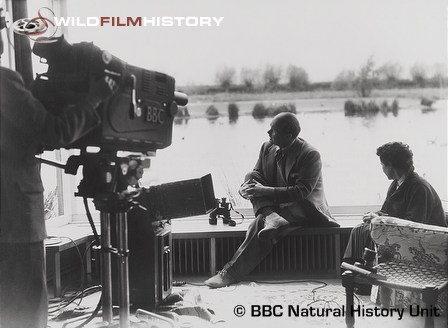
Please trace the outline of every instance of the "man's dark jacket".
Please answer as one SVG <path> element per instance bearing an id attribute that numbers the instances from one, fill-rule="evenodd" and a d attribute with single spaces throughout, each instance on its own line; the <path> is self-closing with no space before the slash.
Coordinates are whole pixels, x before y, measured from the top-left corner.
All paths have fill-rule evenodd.
<path id="1" fill-rule="evenodd" d="M 75 108 L 66 108 L 61 115 L 56 116 L 49 113 L 44 107 L 24 86 L 23 80 L 19 74 L 6 68 L 0 67 L 0 93 L 1 125 L 0 130 L 1 168 L 1 203 L 0 226 L 0 242 L 23 242 L 27 243 L 41 241 L 46 237 L 46 232 L 44 220 L 43 187 L 40 175 L 40 163 L 34 158 L 39 145 L 47 145 L 57 147 L 69 144 L 82 136 L 100 123 L 100 119 L 93 105 L 82 99 Z"/>
<path id="2" fill-rule="evenodd" d="M 263 143 L 260 153 L 259 158 L 254 169 L 262 175 L 270 186 L 275 187 L 275 201 L 280 208 L 281 215 L 291 222 L 296 222 L 300 224 L 306 221 L 306 225 L 319 226 L 339 226 L 331 216 L 325 195 L 323 186 L 322 171 L 321 173 L 322 164 L 320 155 L 318 151 L 306 141 L 300 138 L 297 138 L 287 151 L 286 162 L 284 165 L 284 173 L 279 180 L 276 165 L 276 155 L 279 147 L 270 142 Z"/>

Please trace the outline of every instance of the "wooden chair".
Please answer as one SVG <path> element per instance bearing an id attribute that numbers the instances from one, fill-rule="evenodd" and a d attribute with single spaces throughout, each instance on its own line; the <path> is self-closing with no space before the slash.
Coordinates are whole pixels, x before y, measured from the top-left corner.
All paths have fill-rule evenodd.
<path id="1" fill-rule="evenodd" d="M 382 263 L 376 266 L 377 274 L 373 275 L 343 263 L 341 267 L 349 270 L 345 271 L 342 276 L 342 283 L 346 290 L 346 323 L 348 327 L 353 327 L 355 322 L 354 316 L 352 312 L 354 291 L 355 287 L 364 284 L 369 284 L 379 287 L 373 288 L 372 293 L 377 292 L 377 300 L 382 307 L 404 308 L 408 310 L 421 311 L 419 316 L 425 318 L 425 328 L 434 328 L 434 317 L 439 315 L 443 311 L 448 312 L 446 301 L 448 286 L 448 228 L 422 224 L 391 217 L 380 217 L 373 220 L 371 224 L 371 235 L 376 245 L 377 250 Z"/>

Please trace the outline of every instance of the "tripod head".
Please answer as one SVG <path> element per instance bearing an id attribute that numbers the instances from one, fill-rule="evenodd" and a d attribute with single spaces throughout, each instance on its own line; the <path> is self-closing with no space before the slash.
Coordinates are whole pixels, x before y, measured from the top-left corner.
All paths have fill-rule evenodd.
<path id="1" fill-rule="evenodd" d="M 108 152 L 102 151 L 98 153 L 89 153 L 82 151 L 80 155 L 76 155 L 70 156 L 66 163 L 47 159 L 36 156 L 36 159 L 42 163 L 50 165 L 64 170 L 66 174 L 76 175 L 79 166 L 83 166 L 83 178 L 78 187 L 78 191 L 74 195 L 80 197 L 98 199 L 111 198 L 118 201 L 136 197 L 140 191 L 132 192 L 127 191 L 128 186 L 138 187 L 138 180 L 142 177 L 144 168 L 149 168 L 150 164 L 150 159 L 137 156 L 118 157 L 115 152 Z"/>
<path id="2" fill-rule="evenodd" d="M 149 159 L 143 160 L 136 156 L 118 157 L 115 152 L 106 152 L 92 153 L 82 152 L 81 155 L 73 156 L 69 158 L 65 167 L 65 173 L 76 175 L 79 166 L 83 165 L 83 178 L 78 187 L 78 191 L 75 196 L 87 198 L 93 198 L 96 208 L 101 211 L 110 212 L 124 212 L 131 208 L 133 195 L 127 191 L 128 186 L 138 187 L 138 180 L 142 177 L 144 168 L 149 166 Z"/>
<path id="3" fill-rule="evenodd" d="M 143 169 L 149 166 L 149 160 L 142 161 L 139 157 L 135 156 L 121 157 L 117 157 L 114 152 L 86 153 L 85 152 L 80 155 L 71 156 L 68 160 L 65 169 L 65 173 L 75 175 L 79 166 L 83 165 L 83 178 L 78 188 L 78 192 L 74 195 L 90 198 L 94 198 L 96 194 L 113 192 L 119 193 L 127 189 L 128 186 L 136 186 L 143 173 Z"/>

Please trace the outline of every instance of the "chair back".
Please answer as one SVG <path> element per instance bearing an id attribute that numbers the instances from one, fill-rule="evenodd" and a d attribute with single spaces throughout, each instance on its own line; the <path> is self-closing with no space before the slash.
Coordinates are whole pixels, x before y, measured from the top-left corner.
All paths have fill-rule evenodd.
<path id="1" fill-rule="evenodd" d="M 411 262 L 425 266 L 435 266 L 444 268 L 448 270 L 448 228 L 424 224 L 392 217 L 382 216 L 372 220 L 371 225 L 371 235 L 378 248 L 378 255 L 386 261 L 400 261 Z"/>

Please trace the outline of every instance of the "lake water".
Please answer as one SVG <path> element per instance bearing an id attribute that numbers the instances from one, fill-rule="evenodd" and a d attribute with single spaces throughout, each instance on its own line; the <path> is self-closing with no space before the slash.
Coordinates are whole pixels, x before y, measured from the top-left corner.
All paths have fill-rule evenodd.
<path id="1" fill-rule="evenodd" d="M 447 100 L 439 100 L 433 106 L 434 110 L 426 111 L 421 108 L 417 99 L 400 99 L 400 109 L 397 116 L 379 114 L 372 117 L 345 117 L 343 110 L 343 99 L 328 100 L 294 100 L 298 112 L 297 116 L 302 126 L 301 137 L 308 141 L 320 151 L 323 163 L 323 175 L 326 194 L 330 205 L 374 205 L 383 203 L 389 182 L 382 171 L 376 151 L 377 147 L 389 141 L 401 141 L 409 144 L 414 154 L 414 164 L 417 172 L 433 185 L 446 206 L 447 194 Z M 258 157 L 261 144 L 268 139 L 267 132 L 271 118 L 256 121 L 251 115 L 241 115 L 236 122 L 230 123 L 229 118 L 224 116 L 212 121 L 206 118 L 192 118 L 178 122 L 173 128 L 173 141 L 171 146 L 157 152 L 157 156 L 151 160 L 151 168 L 146 171 L 142 181 L 145 186 L 199 177 L 208 173 L 212 174 L 216 197 L 229 197 L 235 206 L 246 206 L 250 204 L 237 195 L 237 191 L 246 173 L 252 170 Z M 253 102 L 238 103 L 241 113 L 248 113 L 253 107 Z M 215 104 L 222 114 L 227 112 L 227 103 Z M 205 104 L 192 105 L 191 113 L 206 108 Z"/>

